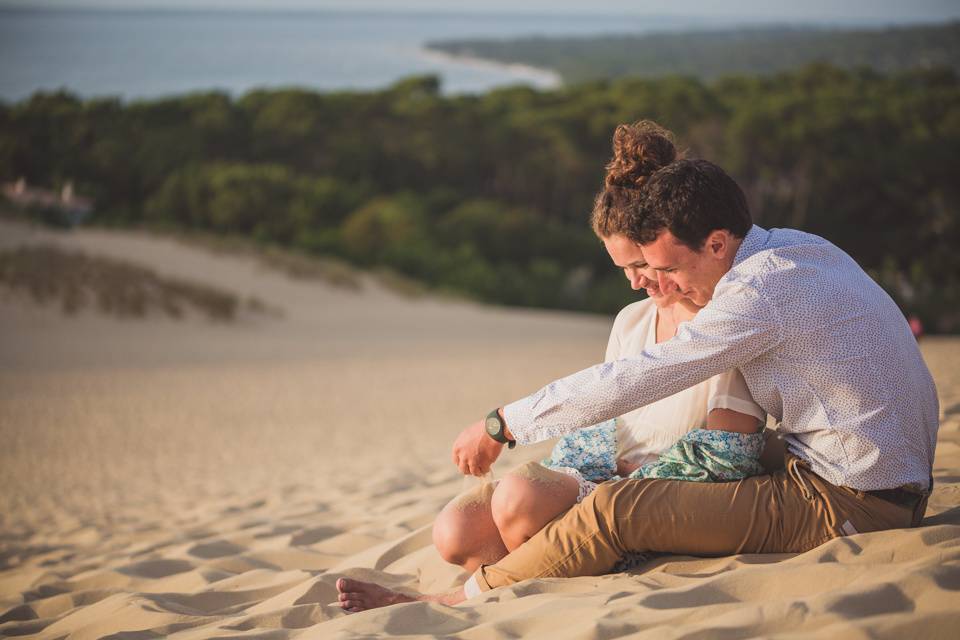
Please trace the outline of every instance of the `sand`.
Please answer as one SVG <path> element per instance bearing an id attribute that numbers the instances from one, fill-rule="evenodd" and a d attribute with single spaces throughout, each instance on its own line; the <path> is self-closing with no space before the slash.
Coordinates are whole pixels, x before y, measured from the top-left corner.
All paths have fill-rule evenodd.
<path id="1" fill-rule="evenodd" d="M 713 559 L 666 556 L 622 575 L 532 581 L 482 595 L 456 608 L 419 602 L 349 615 L 336 606 L 335 580 L 343 575 L 372 580 L 409 592 L 442 590 L 457 585 L 466 575 L 440 558 L 431 542 L 431 521 L 465 485 L 450 459 L 450 445 L 458 431 L 490 409 L 601 358 L 612 318 L 494 308 L 449 299 L 403 297 L 364 277 L 359 291 L 286 276 L 247 256 L 221 254 L 140 233 L 92 230 L 64 234 L 0 221 L 0 249 L 43 242 L 136 263 L 160 273 L 259 299 L 283 315 L 242 315 L 233 323 L 215 323 L 201 317 L 116 319 L 89 309 L 73 317 L 0 290 L 0 636 L 34 635 L 45 638 L 378 637 L 554 638 L 811 636 L 816 637 L 955 637 L 960 617 L 960 338 L 928 338 L 921 345 L 939 388 L 943 417 L 934 474 L 937 484 L 923 528 L 848 536 L 801 555 L 745 555 Z M 505 453 L 495 467 L 495 476 L 549 452 L 548 443 Z"/>

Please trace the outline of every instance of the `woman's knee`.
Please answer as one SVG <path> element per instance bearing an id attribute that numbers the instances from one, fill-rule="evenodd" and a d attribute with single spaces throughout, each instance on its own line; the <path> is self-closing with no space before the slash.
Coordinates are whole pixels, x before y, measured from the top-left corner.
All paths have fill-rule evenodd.
<path id="1" fill-rule="evenodd" d="M 506 476 L 495 491 L 491 501 L 492 516 L 508 548 L 514 548 L 533 535 L 541 528 L 576 502 L 578 491 L 577 481 L 572 477 L 548 469 L 536 463 L 528 463 Z"/>
<path id="2" fill-rule="evenodd" d="M 453 509 L 445 509 L 439 514 L 434 523 L 432 533 L 433 543 L 441 557 L 449 563 L 460 565 L 470 556 L 470 551 L 467 547 L 469 526 L 469 521 L 464 512 Z"/>
<path id="3" fill-rule="evenodd" d="M 494 521 L 499 525 L 511 523 L 523 518 L 531 512 L 537 502 L 538 486 L 526 471 L 530 466 L 537 463 L 529 463 L 516 471 L 509 474 L 501 480 L 491 499 L 491 507 Z"/>
<path id="4" fill-rule="evenodd" d="M 441 556 L 448 562 L 462 566 L 479 558 L 486 559 L 492 552 L 503 547 L 497 528 L 491 516 L 491 500 L 496 484 L 487 483 L 472 491 L 459 495 L 446 505 L 434 522 L 432 534 L 434 544 Z"/>

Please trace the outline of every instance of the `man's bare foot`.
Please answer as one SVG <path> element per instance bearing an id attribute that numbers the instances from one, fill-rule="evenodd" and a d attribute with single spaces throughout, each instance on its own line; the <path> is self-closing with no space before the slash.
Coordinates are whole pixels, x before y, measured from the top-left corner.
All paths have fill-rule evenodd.
<path id="1" fill-rule="evenodd" d="M 373 583 L 366 582 L 345 578 L 339 578 L 336 583 L 336 587 L 339 593 L 338 600 L 341 607 L 349 612 L 357 612 L 402 603 L 421 602 L 436 602 L 452 606 L 456 605 L 464 601 L 466 597 L 462 587 L 447 593 L 415 596 L 408 596 Z"/>
<path id="2" fill-rule="evenodd" d="M 335 584 L 339 593 L 338 599 L 340 606 L 347 611 L 356 612 L 402 603 L 407 603 L 417 601 L 417 599 L 386 588 L 376 584 L 345 578 L 339 578 Z"/>

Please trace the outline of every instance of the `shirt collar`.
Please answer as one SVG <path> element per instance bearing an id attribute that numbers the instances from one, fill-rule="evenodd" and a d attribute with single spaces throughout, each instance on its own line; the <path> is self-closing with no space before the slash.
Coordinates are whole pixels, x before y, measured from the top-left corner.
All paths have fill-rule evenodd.
<path id="1" fill-rule="evenodd" d="M 762 250 L 766 244 L 770 235 L 770 232 L 754 224 L 744 238 L 735 256 L 732 266 L 735 266 Z"/>

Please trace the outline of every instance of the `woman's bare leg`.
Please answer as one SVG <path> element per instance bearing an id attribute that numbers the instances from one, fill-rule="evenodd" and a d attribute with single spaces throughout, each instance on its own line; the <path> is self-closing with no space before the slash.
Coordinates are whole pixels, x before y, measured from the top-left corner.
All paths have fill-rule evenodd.
<path id="1" fill-rule="evenodd" d="M 513 471 L 495 485 L 488 483 L 451 501 L 436 519 L 433 531 L 434 542 L 442 557 L 453 564 L 457 564 L 472 572 L 482 564 L 495 563 L 532 536 L 544 526 L 575 504 L 579 491 L 579 485 L 574 477 L 547 469 L 536 463 L 528 463 Z M 406 602 L 429 601 L 452 605 L 465 601 L 466 595 L 462 586 L 444 594 L 409 596 L 370 582 L 341 578 L 336 583 L 340 606 L 348 611 L 354 612 Z"/>
<path id="2" fill-rule="evenodd" d="M 506 549 L 510 551 L 514 550 L 535 534 L 547 524 L 576 504 L 580 486 L 576 479 L 569 475 L 551 470 L 535 462 L 530 462 L 512 471 L 499 482 L 494 490 L 491 502 L 492 516 Z"/>
<path id="3" fill-rule="evenodd" d="M 472 573 L 482 564 L 494 564 L 508 553 L 492 516 L 491 501 L 494 491 L 494 483 L 486 483 L 482 486 L 458 496 L 445 506 L 435 521 L 433 529 L 433 541 L 439 553 L 446 561 L 460 566 Z"/>

